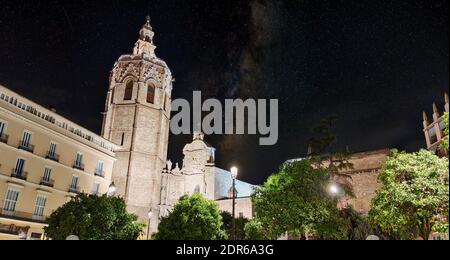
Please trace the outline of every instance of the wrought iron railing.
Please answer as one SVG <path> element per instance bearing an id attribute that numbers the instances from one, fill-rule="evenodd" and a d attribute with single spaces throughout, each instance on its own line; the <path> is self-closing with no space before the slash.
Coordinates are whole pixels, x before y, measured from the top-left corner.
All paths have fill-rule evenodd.
<path id="1" fill-rule="evenodd" d="M 21 141 L 20 142 L 18 148 L 22 150 L 27 151 L 31 153 L 35 152 L 34 151 L 34 147 L 35 149 L 34 145 L 28 144 L 30 143 L 24 142 L 23 140 Z"/>
<path id="2" fill-rule="evenodd" d="M 49 151 L 48 153 L 47 151 L 46 159 L 53 160 L 51 161 L 59 162 L 60 158 L 61 157 L 57 154 Z"/>
<path id="3" fill-rule="evenodd" d="M 28 173 L 22 170 L 17 169 L 13 169 L 11 175 L 11 177 L 23 180 L 27 180 Z"/>

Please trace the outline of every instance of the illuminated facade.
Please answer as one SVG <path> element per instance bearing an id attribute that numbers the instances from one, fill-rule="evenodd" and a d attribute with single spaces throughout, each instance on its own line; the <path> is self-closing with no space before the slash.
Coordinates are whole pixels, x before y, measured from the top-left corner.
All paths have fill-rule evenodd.
<path id="1" fill-rule="evenodd" d="M 119 147 L 78 125 L 0 85 L 0 208 L 0 239 L 40 239 L 43 235 L 44 220 L 56 209 L 81 192 L 91 194 L 103 194 L 107 192 L 110 183 L 115 155 L 114 151 Z"/>
<path id="2" fill-rule="evenodd" d="M 152 211 L 151 227 L 152 231 L 156 230 L 159 218 L 159 210 L 161 174 L 166 165 L 169 133 L 170 114 L 171 108 L 172 76 L 170 70 L 164 61 L 156 57 L 155 52 L 156 47 L 153 43 L 154 33 L 150 24 L 150 19 L 148 18 L 140 32 L 139 37 L 132 54 L 122 55 L 115 64 L 110 79 L 110 85 L 106 102 L 102 133 L 103 137 L 123 147 L 117 154 L 117 160 L 113 172 L 113 180 L 117 188 L 117 193 L 124 198 L 129 211 L 137 215 L 142 223 L 149 223 L 148 212 Z"/>
<path id="3" fill-rule="evenodd" d="M 436 104 L 433 104 L 433 110 L 432 119 L 431 121 L 426 112 L 423 112 L 423 129 L 425 137 L 427 148 L 428 150 L 433 151 L 442 156 L 448 156 L 448 150 L 442 149 L 440 146 L 442 141 L 445 137 L 444 131 L 445 127 L 443 116 L 440 112 Z M 447 92 L 444 97 L 445 103 L 444 107 L 444 111 L 448 113 L 449 111 L 449 97 Z"/>

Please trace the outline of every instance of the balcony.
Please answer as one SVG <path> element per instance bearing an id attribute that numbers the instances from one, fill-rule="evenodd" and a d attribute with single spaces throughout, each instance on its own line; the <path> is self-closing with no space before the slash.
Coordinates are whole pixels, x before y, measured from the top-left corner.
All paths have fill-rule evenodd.
<path id="1" fill-rule="evenodd" d="M 19 149 L 32 153 L 34 152 L 34 146 L 28 143 L 23 142 L 25 141 L 20 141 L 18 148 Z"/>
<path id="2" fill-rule="evenodd" d="M 2 133 L 1 135 L 0 133 L 0 142 L 3 143 L 7 144 L 9 137 L 8 135 Z"/>
<path id="3" fill-rule="evenodd" d="M 73 166 L 74 169 L 77 169 L 83 171 L 85 170 L 85 165 L 81 163 L 75 162 Z"/>
<path id="4" fill-rule="evenodd" d="M 50 187 L 52 187 L 53 189 L 54 185 L 54 180 L 50 179 L 48 179 L 42 178 L 40 182 L 40 185 Z"/>
<path id="5" fill-rule="evenodd" d="M 46 217 L 37 217 L 33 215 L 35 214 L 30 213 L 14 211 L 1 210 L 0 213 L 0 217 L 10 219 L 18 220 L 22 221 L 26 221 L 38 223 L 45 223 L 46 219 Z"/>
<path id="6" fill-rule="evenodd" d="M 47 152 L 47 154 L 45 158 L 49 160 L 56 161 L 54 162 L 59 162 L 60 158 L 61 157 L 57 154 L 49 152 Z"/>
<path id="7" fill-rule="evenodd" d="M 28 173 L 23 171 L 24 170 L 21 170 L 13 169 L 11 175 L 12 178 L 15 178 L 23 180 L 27 180 L 27 177 Z"/>
<path id="8" fill-rule="evenodd" d="M 70 188 L 69 186 L 69 193 L 79 194 L 81 193 L 80 191 L 80 187 L 76 186 L 78 187 L 71 186 Z"/>
<path id="9" fill-rule="evenodd" d="M 14 225 L 8 225 L 0 224 L 0 233 L 5 234 L 18 236 L 21 230 L 21 228 L 17 227 Z"/>
<path id="10" fill-rule="evenodd" d="M 105 176 L 105 172 L 98 170 L 95 171 L 95 176 L 101 177 L 104 178 Z"/>

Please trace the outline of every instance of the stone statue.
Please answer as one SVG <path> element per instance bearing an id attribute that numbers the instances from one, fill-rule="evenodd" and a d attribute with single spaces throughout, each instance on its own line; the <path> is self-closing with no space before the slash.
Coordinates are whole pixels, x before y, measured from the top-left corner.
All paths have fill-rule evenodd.
<path id="1" fill-rule="evenodd" d="M 168 159 L 167 164 L 167 168 L 168 172 L 171 172 L 172 170 L 173 164 L 170 159 L 169 161 Z"/>

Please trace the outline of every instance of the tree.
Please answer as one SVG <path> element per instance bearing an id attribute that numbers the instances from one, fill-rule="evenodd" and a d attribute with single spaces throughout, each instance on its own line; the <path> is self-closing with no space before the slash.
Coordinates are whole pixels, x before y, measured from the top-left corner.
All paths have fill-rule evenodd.
<path id="1" fill-rule="evenodd" d="M 444 135 L 446 135 L 442 142 L 442 148 L 447 149 L 448 151 L 449 147 L 449 114 L 447 111 L 444 115 L 444 125 L 445 123 Z"/>
<path id="2" fill-rule="evenodd" d="M 120 198 L 104 196 L 100 197 L 92 195 L 81 194 L 52 213 L 48 220 L 48 227 L 44 228 L 46 236 L 54 240 L 64 240 L 71 235 L 76 235 L 82 240 L 134 240 L 138 238 L 144 225 L 138 224 L 136 222 L 138 218 L 134 215 L 127 212 L 124 200 Z"/>
<path id="3" fill-rule="evenodd" d="M 327 171 L 313 167 L 308 160 L 304 160 L 287 164 L 282 166 L 279 172 L 271 176 L 268 180 L 261 188 L 257 189 L 252 198 L 258 222 L 262 224 L 265 239 L 277 239 L 281 236 L 287 233 L 304 238 L 308 235 L 312 235 L 320 239 L 346 239 L 346 224 L 344 219 L 340 216 L 339 211 L 333 198 L 328 195 L 327 190 L 329 183 L 329 175 Z"/>
<path id="4" fill-rule="evenodd" d="M 370 225 L 367 218 L 361 214 L 355 211 L 353 207 L 349 206 L 341 210 L 341 216 L 347 220 L 348 226 L 348 232 L 347 230 L 349 240 L 366 240 L 367 237 L 376 233 Z"/>
<path id="5" fill-rule="evenodd" d="M 265 240 L 267 236 L 264 233 L 264 229 L 262 223 L 256 219 L 253 219 L 245 224 L 244 230 L 245 234 L 245 240 Z"/>
<path id="6" fill-rule="evenodd" d="M 236 218 L 235 220 L 236 236 L 236 240 L 244 240 L 245 238 L 245 233 L 244 229 L 245 225 L 249 222 L 249 220 L 245 218 Z M 228 237 L 232 237 L 233 231 L 232 223 L 233 219 L 233 216 L 228 212 L 221 212 L 222 219 L 223 223 L 223 228 L 227 233 Z"/>
<path id="7" fill-rule="evenodd" d="M 349 150 L 343 151 L 335 148 L 337 140 L 337 136 L 334 132 L 338 119 L 336 116 L 330 116 L 320 121 L 319 125 L 315 126 L 312 130 L 312 136 L 309 141 L 308 155 L 311 162 L 315 167 L 324 169 L 329 172 L 330 179 L 335 185 L 339 185 L 346 195 L 353 197 L 354 196 L 353 189 L 350 183 L 351 176 L 341 172 L 344 171 L 353 169 L 353 165 L 350 161 L 350 154 Z"/>
<path id="8" fill-rule="evenodd" d="M 224 240 L 228 238 L 226 232 L 222 226 L 222 218 L 219 211 L 218 205 L 213 201 L 205 199 L 201 194 L 197 193 L 191 196 L 183 196 L 170 214 L 166 217 L 162 219 L 158 228 L 158 232 L 152 237 L 156 240 Z"/>
<path id="9" fill-rule="evenodd" d="M 392 237 L 402 239 L 415 239 L 418 233 L 422 238 L 427 240 L 433 231 L 448 233 L 449 199 L 449 163 L 448 158 L 440 158 L 431 152 L 424 150 L 414 153 L 407 153 L 394 151 L 389 157 L 382 169 L 380 179 L 384 185 L 382 189 L 378 191 L 376 196 L 372 203 L 372 209 L 369 214 L 369 219 L 372 225 L 380 227 L 382 232 Z"/>

